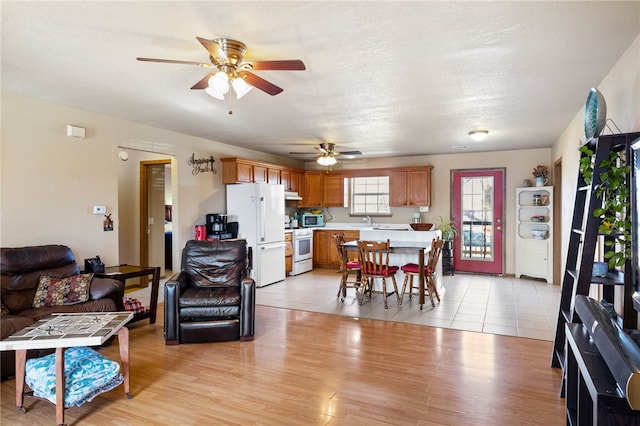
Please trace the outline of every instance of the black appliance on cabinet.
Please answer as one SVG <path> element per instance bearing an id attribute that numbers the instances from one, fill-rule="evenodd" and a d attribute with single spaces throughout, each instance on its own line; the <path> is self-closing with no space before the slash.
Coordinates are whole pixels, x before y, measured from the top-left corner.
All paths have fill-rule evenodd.
<path id="1" fill-rule="evenodd" d="M 227 228 L 227 214 L 214 213 L 216 214 L 207 214 L 205 223 L 206 227 L 207 239 L 231 239 L 232 235 Z"/>

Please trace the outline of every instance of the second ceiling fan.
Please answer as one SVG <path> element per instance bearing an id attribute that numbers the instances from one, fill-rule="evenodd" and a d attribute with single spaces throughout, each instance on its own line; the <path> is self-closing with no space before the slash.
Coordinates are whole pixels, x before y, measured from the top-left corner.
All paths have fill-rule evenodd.
<path id="1" fill-rule="evenodd" d="M 359 150 L 345 151 L 336 151 L 334 143 L 323 142 L 325 143 L 320 143 L 317 147 L 313 147 L 320 153 L 316 156 L 318 163 L 325 166 L 329 166 L 335 164 L 337 161 L 336 157 L 340 156 L 349 159 L 363 154 Z M 308 152 L 291 152 L 288 154 L 299 155 L 308 155 Z"/>
<path id="2" fill-rule="evenodd" d="M 194 90 L 204 89 L 211 95 L 219 99 L 223 99 L 225 94 L 229 91 L 229 83 L 235 89 L 238 98 L 244 96 L 251 88 L 255 87 L 272 96 L 283 92 L 282 88 L 256 75 L 252 71 L 272 70 L 277 71 L 294 71 L 307 69 L 301 60 L 277 60 L 255 61 L 245 60 L 244 55 L 247 50 L 246 45 L 240 41 L 223 38 L 210 40 L 200 37 L 195 37 L 210 54 L 210 63 L 178 60 L 136 57 L 140 61 L 195 65 L 216 70 L 209 73 L 190 88 Z"/>

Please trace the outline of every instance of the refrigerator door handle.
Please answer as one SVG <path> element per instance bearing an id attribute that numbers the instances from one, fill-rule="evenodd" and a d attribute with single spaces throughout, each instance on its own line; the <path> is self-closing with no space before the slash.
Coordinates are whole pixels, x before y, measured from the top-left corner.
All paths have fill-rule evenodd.
<path id="1" fill-rule="evenodd" d="M 280 249 L 283 247 L 285 247 L 285 243 L 284 242 L 282 243 L 270 244 L 266 245 L 262 245 L 260 246 L 261 250 L 265 251 L 267 250 Z"/>
<path id="2" fill-rule="evenodd" d="M 260 197 L 260 202 L 261 214 L 260 219 L 261 223 L 260 236 L 260 241 L 264 242 L 266 240 L 266 236 L 265 221 L 264 219 L 266 214 L 266 205 L 264 197 Z"/>

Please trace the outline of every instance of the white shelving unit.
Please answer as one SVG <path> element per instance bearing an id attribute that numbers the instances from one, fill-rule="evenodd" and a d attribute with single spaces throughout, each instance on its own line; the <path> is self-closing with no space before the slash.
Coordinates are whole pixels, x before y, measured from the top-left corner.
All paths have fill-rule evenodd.
<path id="1" fill-rule="evenodd" d="M 516 189 L 516 242 L 515 246 L 516 252 L 516 277 L 526 276 L 536 278 L 543 278 L 549 283 L 553 283 L 553 187 L 549 186 L 541 187 L 525 187 Z M 532 231 L 544 231 L 544 238 L 534 238 Z M 534 200 L 539 199 L 539 204 Z"/>

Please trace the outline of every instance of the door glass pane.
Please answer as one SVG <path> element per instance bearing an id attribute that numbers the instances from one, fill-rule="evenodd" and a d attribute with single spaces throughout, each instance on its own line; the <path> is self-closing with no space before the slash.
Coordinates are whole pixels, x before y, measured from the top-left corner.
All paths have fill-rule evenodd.
<path id="1" fill-rule="evenodd" d="M 493 210 L 493 203 L 494 181 L 492 175 L 483 177 L 476 177 L 464 178 L 462 184 L 462 210 L 459 215 L 462 219 L 461 233 L 462 241 L 461 257 L 470 260 L 493 260 L 493 221 L 494 215 Z"/>

